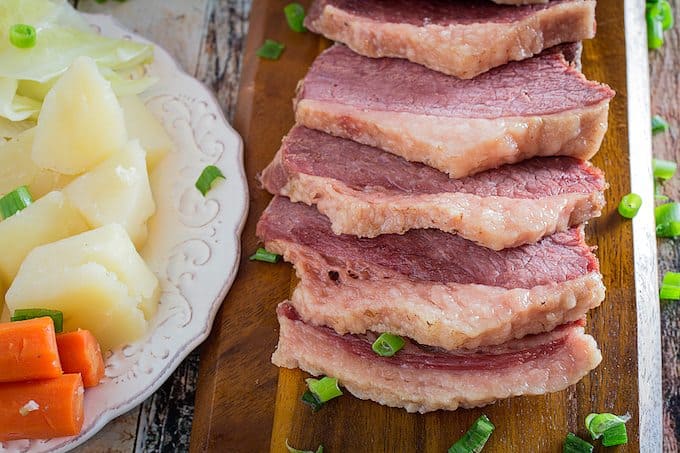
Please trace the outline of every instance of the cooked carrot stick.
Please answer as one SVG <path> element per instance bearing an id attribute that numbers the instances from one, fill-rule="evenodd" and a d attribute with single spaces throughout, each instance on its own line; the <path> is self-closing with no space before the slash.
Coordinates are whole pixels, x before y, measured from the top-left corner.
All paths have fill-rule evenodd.
<path id="1" fill-rule="evenodd" d="M 65 374 L 58 378 L 35 381 L 19 382 L 0 384 L 0 441 L 5 441 L 21 439 L 41 439 L 76 435 L 80 432 L 83 422 L 83 414 L 84 390 L 80 374 Z"/>
<path id="2" fill-rule="evenodd" d="M 85 388 L 96 386 L 104 375 L 104 363 L 100 346 L 93 334 L 89 331 L 79 329 L 78 331 L 70 332 L 57 335 L 56 339 L 62 367 L 65 373 L 80 373 L 82 377 Z"/>
<path id="3" fill-rule="evenodd" d="M 58 353 L 53 320 L 47 317 L 0 324 L 0 383 L 59 377 L 63 374 Z"/>

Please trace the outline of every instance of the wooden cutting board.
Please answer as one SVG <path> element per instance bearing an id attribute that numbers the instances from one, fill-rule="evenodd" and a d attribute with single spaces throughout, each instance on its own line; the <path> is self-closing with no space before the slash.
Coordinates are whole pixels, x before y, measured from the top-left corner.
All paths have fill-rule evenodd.
<path id="1" fill-rule="evenodd" d="M 649 114 L 643 1 L 599 0 L 597 9 L 598 35 L 584 45 L 583 70 L 588 78 L 606 82 L 618 92 L 610 107 L 609 131 L 593 163 L 605 170 L 609 184 L 605 214 L 587 227 L 589 242 L 596 247 L 608 292 L 605 303 L 590 314 L 587 329 L 597 340 L 605 357 L 599 367 L 577 385 L 559 393 L 542 396 L 513 398 L 479 409 L 418 415 L 344 395 L 315 414 L 299 400 L 305 388 L 303 371 L 276 368 L 269 362 L 279 334 L 274 307 L 288 296 L 296 281 L 291 265 L 248 262 L 248 256 L 258 248 L 255 225 L 271 197 L 258 187 L 255 177 L 271 160 L 294 120 L 291 100 L 296 86 L 327 41 L 311 33 L 299 34 L 289 30 L 281 10 L 288 0 L 260 0 L 253 4 L 238 104 L 234 125 L 245 141 L 245 165 L 250 185 L 250 212 L 242 238 L 242 256 L 240 272 L 217 317 L 210 338 L 203 346 L 191 446 L 192 451 L 284 452 L 286 439 L 295 447 L 314 450 L 322 443 L 328 452 L 445 452 L 481 414 L 487 414 L 497 427 L 485 451 L 532 452 L 558 452 L 568 431 L 587 436 L 582 422 L 589 412 L 631 413 L 632 419 L 627 425 L 630 443 L 620 451 L 661 451 L 661 435 L 657 281 L 651 193 Z M 632 189 L 645 196 L 644 208 L 634 222 L 622 220 L 615 211 L 621 197 Z M 287 48 L 279 61 L 261 60 L 254 53 L 267 37 L 285 43 Z"/>

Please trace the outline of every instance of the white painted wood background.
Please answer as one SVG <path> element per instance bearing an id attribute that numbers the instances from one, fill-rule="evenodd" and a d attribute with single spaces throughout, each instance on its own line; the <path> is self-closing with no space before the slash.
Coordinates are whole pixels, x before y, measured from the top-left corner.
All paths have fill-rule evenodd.
<path id="1" fill-rule="evenodd" d="M 216 93 L 222 107 L 230 120 L 236 102 L 242 50 L 248 24 L 251 0 L 128 0 L 123 3 L 113 0 L 100 4 L 92 0 L 71 0 L 81 12 L 110 14 L 128 28 L 150 39 L 167 50 L 187 72 L 203 82 Z M 198 372 L 198 355 L 195 351 L 180 366 L 167 383 L 153 396 L 142 405 L 108 424 L 101 432 L 75 451 L 79 453 L 128 453 L 145 451 L 152 452 L 179 452 L 188 451 L 196 383 Z"/>

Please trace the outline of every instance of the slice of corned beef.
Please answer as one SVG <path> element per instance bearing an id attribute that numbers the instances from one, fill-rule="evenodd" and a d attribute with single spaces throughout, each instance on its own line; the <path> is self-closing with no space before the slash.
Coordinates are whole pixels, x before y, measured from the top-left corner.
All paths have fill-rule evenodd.
<path id="1" fill-rule="evenodd" d="M 385 405 L 404 408 L 410 412 L 427 412 L 441 409 L 454 410 L 460 407 L 477 407 L 505 398 L 522 395 L 538 395 L 562 390 L 577 382 L 600 363 L 601 355 L 594 339 L 584 333 L 583 322 L 575 322 L 560 327 L 550 332 L 509 342 L 503 345 L 470 352 L 460 351 L 446 351 L 421 345 L 408 340 L 404 348 L 391 357 L 379 357 L 370 348 L 377 334 L 355 335 L 340 335 L 326 327 L 318 327 L 305 323 L 291 305 L 284 302 L 277 309 L 280 326 L 279 344 L 272 358 L 273 364 L 288 368 L 300 368 L 314 375 L 328 375 L 336 377 L 341 385 L 358 398 L 372 400 Z"/>
<path id="2" fill-rule="evenodd" d="M 602 173 L 588 163 L 565 157 L 537 158 L 459 179 L 451 179 L 444 173 L 420 163 L 414 163 L 378 149 L 296 125 L 289 133 L 272 163 L 265 169 L 260 178 L 264 188 L 272 193 L 289 197 L 293 201 L 313 204 L 332 221 L 333 232 L 369 237 L 390 233 L 403 233 L 409 229 L 434 228 L 458 234 L 483 246 L 498 250 L 534 242 L 547 235 L 564 230 L 599 215 L 604 204 L 603 190 L 606 186 Z"/>
<path id="3" fill-rule="evenodd" d="M 386 150 L 411 161 L 424 163 L 457 178 L 537 156 L 563 155 L 586 160 L 597 152 L 607 127 L 608 105 L 614 93 L 608 86 L 589 81 L 566 61 L 561 53 L 550 53 L 499 67 L 470 80 L 456 79 L 404 60 L 387 58 L 375 59 L 360 56 L 342 45 L 335 45 L 319 56 L 299 86 L 295 105 L 297 122 L 305 126 Z"/>
<path id="4" fill-rule="evenodd" d="M 330 39 L 344 43 L 356 52 L 369 57 L 386 57 L 403 58 L 453 76 L 468 79 L 510 61 L 522 60 L 538 54 L 544 49 L 563 43 L 593 38 L 595 34 L 595 0 L 558 0 L 540 5 L 512 6 L 495 5 L 487 0 L 433 0 L 423 1 L 401 0 L 315 0 L 304 23 L 310 30 L 322 34 Z"/>
<path id="5" fill-rule="evenodd" d="M 482 247 L 458 236 L 433 229 L 411 230 L 402 235 L 389 234 L 366 240 L 350 235 L 334 235 L 329 220 L 312 207 L 276 196 L 257 224 L 257 234 L 269 251 L 283 255 L 286 260 L 293 263 L 301 282 L 291 301 L 305 320 L 317 325 L 327 325 L 340 332 L 363 333 L 367 331 L 387 331 L 410 337 L 421 343 L 452 349 L 460 347 L 471 348 L 486 344 L 499 344 L 510 339 L 551 329 L 560 324 L 578 319 L 591 308 L 600 304 L 604 297 L 604 289 L 596 258 L 584 241 L 582 227 L 551 235 L 535 244 L 497 251 Z"/>

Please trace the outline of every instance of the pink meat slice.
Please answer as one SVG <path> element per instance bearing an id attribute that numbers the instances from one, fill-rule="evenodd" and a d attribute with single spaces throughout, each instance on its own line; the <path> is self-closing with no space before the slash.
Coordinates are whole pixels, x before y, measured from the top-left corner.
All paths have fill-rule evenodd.
<path id="1" fill-rule="evenodd" d="M 280 326 L 279 345 L 272 358 L 273 363 L 281 367 L 300 368 L 315 375 L 325 374 L 336 377 L 345 388 L 359 398 L 373 400 L 385 405 L 404 408 L 410 412 L 427 412 L 441 409 L 454 410 L 460 407 L 474 407 L 484 405 L 499 399 L 522 395 L 535 395 L 562 390 L 578 381 L 599 364 L 601 356 L 594 339 L 584 333 L 582 321 L 562 326 L 550 332 L 475 351 L 445 351 L 408 341 L 405 348 L 392 357 L 379 357 L 371 351 L 371 343 L 376 335 L 340 335 L 328 328 L 306 324 L 289 303 L 282 303 L 277 310 Z"/>
<path id="2" fill-rule="evenodd" d="M 411 161 L 422 162 L 456 178 L 537 156 L 564 155 L 586 160 L 597 152 L 607 127 L 608 104 L 614 93 L 609 87 L 588 80 L 567 62 L 561 53 L 549 53 L 519 62 L 509 63 L 470 80 L 456 79 L 404 60 L 386 58 L 376 59 L 363 57 L 340 45 L 335 45 L 320 55 L 299 87 L 295 104 L 297 122 L 307 127 L 383 149 Z"/>
<path id="3" fill-rule="evenodd" d="M 481 245 L 498 250 L 537 241 L 542 237 L 581 223 L 600 214 L 604 203 L 603 191 L 606 186 L 602 172 L 588 163 L 565 157 L 537 158 L 460 179 L 451 179 L 444 173 L 419 163 L 414 163 L 378 149 L 296 125 L 291 130 L 274 160 L 260 176 L 263 187 L 272 193 L 286 196 L 297 202 L 313 204 L 331 220 L 334 233 L 369 237 L 421 228 L 435 228 L 458 234 Z"/>
<path id="4" fill-rule="evenodd" d="M 308 248 L 322 256 L 330 264 L 366 279 L 382 279 L 389 278 L 438 283 L 477 284 L 511 289 L 518 288 L 531 288 L 536 286 L 563 282 L 594 271 L 598 271 L 598 263 L 590 248 L 585 243 L 582 228 L 575 228 L 545 238 L 537 243 L 497 251 L 482 247 L 456 235 L 433 229 L 411 230 L 402 235 L 390 234 L 368 239 L 349 235 L 336 235 L 332 232 L 329 220 L 314 208 L 300 203 L 294 203 L 283 197 L 275 197 L 260 219 L 257 228 L 257 235 L 266 243 L 276 241 L 292 243 Z"/>
<path id="5" fill-rule="evenodd" d="M 592 38 L 595 34 L 595 1 L 573 0 L 559 0 L 539 5 L 513 6 L 499 6 L 484 0 L 442 0 L 428 1 L 392 0 L 315 0 L 304 23 L 310 30 L 324 35 L 330 39 L 344 43 L 358 53 L 370 57 L 391 57 L 407 59 L 435 70 L 462 78 L 471 78 L 492 68 L 514 60 L 522 60 L 558 44 Z M 518 0 L 509 0 L 517 5 Z"/>

